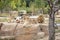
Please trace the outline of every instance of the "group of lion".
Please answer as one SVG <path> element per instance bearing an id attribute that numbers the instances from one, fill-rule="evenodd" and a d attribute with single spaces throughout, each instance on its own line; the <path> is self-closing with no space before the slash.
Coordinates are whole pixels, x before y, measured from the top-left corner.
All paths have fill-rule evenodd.
<path id="1" fill-rule="evenodd" d="M 36 19 L 32 18 L 31 18 L 27 15 L 23 15 L 21 19 L 19 21 L 17 18 L 16 23 L 23 23 L 21 22 L 31 24 L 42 23 L 44 22 L 44 18 L 43 15 L 41 15 L 37 18 Z"/>

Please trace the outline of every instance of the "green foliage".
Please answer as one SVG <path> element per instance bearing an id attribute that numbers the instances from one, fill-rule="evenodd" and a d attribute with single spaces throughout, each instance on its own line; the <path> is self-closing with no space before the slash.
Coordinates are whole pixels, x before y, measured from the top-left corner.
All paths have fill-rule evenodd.
<path id="1" fill-rule="evenodd" d="M 45 9 L 47 13 L 48 8 L 47 10 L 47 5 L 48 5 L 47 1 L 43 0 L 1 0 L 0 3 L 0 10 L 5 10 L 3 9 L 8 10 L 18 10 L 18 11 L 23 9 L 24 10 L 28 10 L 26 11 L 30 10 L 29 11 L 37 9 L 39 10 L 41 7 L 45 13 Z M 29 7 L 27 9 L 27 5 L 25 4 L 29 3 Z"/>
<path id="2" fill-rule="evenodd" d="M 48 12 L 49 6 L 47 5 L 48 6 L 44 8 L 44 14 L 48 14 Z"/>
<path id="3" fill-rule="evenodd" d="M 10 4 L 11 8 L 14 9 L 16 8 L 16 5 L 14 4 L 17 4 L 13 1 L 11 1 Z"/>
<path id="4" fill-rule="evenodd" d="M 24 0 L 22 7 L 26 8 L 24 7 L 26 7 L 26 2 Z"/>

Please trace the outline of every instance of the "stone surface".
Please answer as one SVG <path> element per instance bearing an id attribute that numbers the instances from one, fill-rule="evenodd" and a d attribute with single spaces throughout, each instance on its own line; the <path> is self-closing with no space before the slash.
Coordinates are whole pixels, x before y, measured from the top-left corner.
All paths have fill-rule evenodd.
<path id="1" fill-rule="evenodd" d="M 18 28 L 21 29 L 16 31 L 17 34 L 15 35 L 17 35 L 16 40 L 35 40 L 38 32 L 39 32 L 39 26 L 35 24 L 36 25 L 32 24 L 34 25 L 30 25 L 27 27 L 19 27 L 21 28 L 17 27 L 18 30 Z M 19 32 L 20 32 L 20 33 L 19 34 Z"/>
<path id="2" fill-rule="evenodd" d="M 45 35 L 45 33 L 44 32 L 41 32 L 37 33 L 37 39 L 40 39 L 44 37 Z"/>
<path id="3" fill-rule="evenodd" d="M 39 24 L 41 25 L 39 26 L 41 31 L 45 33 L 45 35 L 48 35 L 49 34 L 48 30 L 49 32 L 48 27 L 47 23 L 46 25 L 44 24 L 43 24 Z"/>
<path id="4" fill-rule="evenodd" d="M 35 34 L 25 34 L 17 36 L 16 35 L 16 40 L 34 40 L 36 38 L 33 38 L 37 35 Z"/>
<path id="5" fill-rule="evenodd" d="M 18 26 L 17 23 L 4 23 L 4 25 L 3 25 L 1 30 L 2 32 L 1 33 L 4 33 L 2 34 L 4 36 L 5 35 L 6 36 L 7 35 L 8 36 L 14 35 L 16 37 L 16 40 L 37 40 L 38 39 L 39 40 L 40 38 L 44 38 L 44 36 L 49 32 L 47 31 L 48 29 L 47 26 L 45 26 L 45 24 L 42 25 L 42 24 L 29 24 L 29 25 L 23 25 L 23 24 L 20 24 L 18 23 Z M 41 30 L 42 27 L 42 30 Z M 17 26 L 16 26 L 17 25 Z"/>
<path id="6" fill-rule="evenodd" d="M 1 31 L 1 36 L 8 36 L 15 35 L 16 39 L 17 40 L 29 40 L 36 39 L 37 33 L 38 33 L 40 29 L 39 30 L 39 25 L 37 24 L 33 24 L 29 25 L 31 24 L 23 26 L 23 24 L 18 24 L 18 25 L 15 23 L 7 23 L 3 25 Z M 16 27 L 16 25 L 17 25 L 17 26 Z M 26 28 L 26 26 L 27 26 L 27 27 Z"/>

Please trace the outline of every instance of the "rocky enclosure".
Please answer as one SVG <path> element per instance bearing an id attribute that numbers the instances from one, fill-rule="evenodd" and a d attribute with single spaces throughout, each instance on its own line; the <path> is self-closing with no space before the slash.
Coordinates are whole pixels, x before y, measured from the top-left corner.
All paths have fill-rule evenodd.
<path id="1" fill-rule="evenodd" d="M 0 36 L 15 36 L 16 38 L 14 39 L 19 40 L 36 40 L 41 38 L 48 34 L 48 27 L 44 25 L 37 24 L 33 24 L 25 25 L 18 23 L 19 24 L 15 23 L 4 23 L 2 27 L 1 28 L 0 32 Z"/>

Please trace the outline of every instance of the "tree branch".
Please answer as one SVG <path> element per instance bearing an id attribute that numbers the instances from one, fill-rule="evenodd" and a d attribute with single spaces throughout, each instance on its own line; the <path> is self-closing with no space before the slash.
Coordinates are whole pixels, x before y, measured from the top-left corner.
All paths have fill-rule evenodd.
<path id="1" fill-rule="evenodd" d="M 57 12 L 60 8 L 60 6 L 55 6 L 54 8 L 54 12 Z"/>
<path id="2" fill-rule="evenodd" d="M 55 0 L 53 3 L 54 8 L 54 12 L 57 12 L 60 8 L 60 6 L 58 6 L 56 5 L 59 0 Z"/>
<path id="3" fill-rule="evenodd" d="M 59 0 L 56 0 L 52 3 L 55 5 Z"/>

